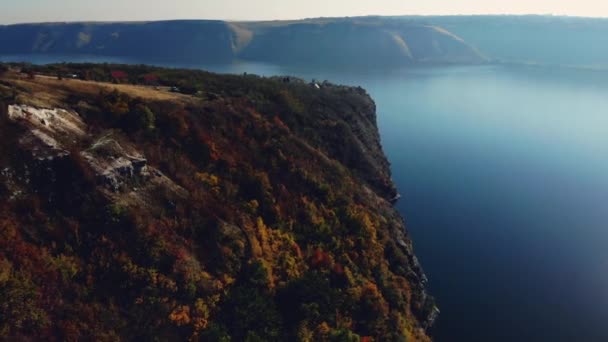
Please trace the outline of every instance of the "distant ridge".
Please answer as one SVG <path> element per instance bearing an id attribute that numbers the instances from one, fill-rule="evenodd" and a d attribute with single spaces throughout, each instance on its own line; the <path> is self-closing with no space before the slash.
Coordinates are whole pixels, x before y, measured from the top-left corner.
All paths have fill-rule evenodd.
<path id="1" fill-rule="evenodd" d="M 473 64 L 489 62 L 608 69 L 608 19 L 558 16 L 527 15 L 523 16 L 496 15 L 419 16 L 324 18 L 278 21 L 257 21 L 180 20 L 164 21 L 56 23 L 23 24 L 0 26 L 0 55 L 40 54 L 105 56 L 131 59 L 143 63 L 165 62 L 182 63 L 227 63 L 238 60 L 321 67 L 370 68 L 436 64 Z"/>
<path id="2" fill-rule="evenodd" d="M 392 20 L 409 21 L 413 23 L 437 25 L 464 39 L 467 43 L 482 51 L 485 56 L 496 62 L 519 63 L 552 66 L 581 67 L 600 69 L 608 69 L 608 18 L 594 18 L 540 15 L 478 15 L 470 16 L 457 16 L 401 17 Z"/>
<path id="3" fill-rule="evenodd" d="M 126 57 L 147 62 L 166 60 L 177 62 L 210 63 L 226 63 L 237 59 L 295 65 L 370 67 L 397 66 L 436 63 L 481 63 L 486 60 L 477 50 L 455 35 L 438 26 L 406 21 L 383 20 L 371 18 L 313 19 L 309 20 L 276 22 L 231 22 L 212 20 L 185 20 L 138 22 L 102 22 L 23 24 L 0 26 L 0 54 L 71 54 Z"/>
<path id="4" fill-rule="evenodd" d="M 82 54 L 106 56 L 130 57 L 149 61 L 167 59 L 183 61 L 196 61 L 200 59 L 206 62 L 218 62 L 230 60 L 234 57 L 231 45 L 231 32 L 224 21 L 196 21 L 137 22 L 121 23 L 57 23 L 12 25 L 0 27 L 0 54 L 24 54 L 31 53 L 54 54 Z"/>

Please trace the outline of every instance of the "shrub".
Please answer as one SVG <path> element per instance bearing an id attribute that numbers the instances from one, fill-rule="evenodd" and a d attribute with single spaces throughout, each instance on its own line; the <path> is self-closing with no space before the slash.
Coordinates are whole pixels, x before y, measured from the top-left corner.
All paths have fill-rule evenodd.
<path id="1" fill-rule="evenodd" d="M 360 336 L 347 329 L 343 328 L 331 331 L 329 338 L 330 342 L 359 342 L 360 340 Z"/>
<path id="2" fill-rule="evenodd" d="M 149 131 L 155 129 L 156 120 L 156 116 L 154 112 L 147 106 L 142 104 L 137 104 L 134 109 L 129 115 L 128 122 L 127 124 L 130 130 L 135 131 L 144 130 Z"/>
<path id="3" fill-rule="evenodd" d="M 47 313 L 39 306 L 40 300 L 40 291 L 32 282 L 29 278 L 18 273 L 10 277 L 4 282 L 0 284 L 0 335 L 5 336 L 24 332 L 31 333 L 48 326 L 50 322 Z"/>

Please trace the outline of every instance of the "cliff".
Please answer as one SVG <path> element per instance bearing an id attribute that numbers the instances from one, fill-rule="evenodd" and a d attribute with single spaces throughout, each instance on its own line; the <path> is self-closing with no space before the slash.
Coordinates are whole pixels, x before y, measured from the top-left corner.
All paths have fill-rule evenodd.
<path id="1" fill-rule="evenodd" d="M 608 20 L 604 18 L 593 18 L 558 16 L 528 15 L 524 16 L 460 16 L 401 18 L 419 24 L 431 23 L 442 27 L 457 35 L 480 50 L 489 58 L 500 62 L 519 63 L 529 63 L 547 65 L 590 67 L 606 69 L 608 65 Z"/>
<path id="2" fill-rule="evenodd" d="M 436 26 L 396 21 L 349 19 L 327 19 L 290 22 L 251 22 L 245 23 L 201 20 L 127 23 L 61 23 L 0 26 L 0 55 L 36 53 L 40 54 L 108 56 L 129 58 L 137 62 L 209 63 L 229 63 L 236 59 L 291 65 L 359 67 L 382 67 L 429 63 L 481 63 L 486 60 L 473 48 L 458 37 Z"/>
<path id="3" fill-rule="evenodd" d="M 426 279 L 416 259 L 401 217 L 389 202 L 396 193 L 379 140 L 373 102 L 363 89 L 326 84 L 316 85 L 290 78 L 265 79 L 254 76 L 222 76 L 196 71 L 108 65 L 55 65 L 0 72 L 0 259 L 0 336 L 13 339 L 159 340 L 276 341 L 430 340 L 425 332 L 439 312 L 425 290 Z M 110 83 L 112 71 L 119 69 L 132 81 Z M 57 80 L 54 75 L 87 75 L 85 80 Z M 153 74 L 158 82 L 155 86 L 139 84 Z M 177 84 L 194 96 L 168 91 Z"/>
<path id="4" fill-rule="evenodd" d="M 114 56 L 148 61 L 221 62 L 231 61 L 234 57 L 232 46 L 232 32 L 224 21 L 180 21 L 137 23 L 59 23 L 0 26 L 0 54 L 21 54 L 36 53 L 40 54 Z"/>
<path id="5" fill-rule="evenodd" d="M 440 63 L 462 63 L 467 64 L 482 63 L 486 60 L 472 47 L 458 37 L 436 26 L 423 24 L 413 24 L 405 21 L 377 20 L 358 18 L 354 19 L 313 20 L 300 22 L 240 23 L 234 24 L 252 32 L 252 39 L 239 53 L 240 58 L 286 65 L 297 64 L 311 66 L 325 66 L 340 67 L 355 66 L 376 68 L 380 67 Z"/>

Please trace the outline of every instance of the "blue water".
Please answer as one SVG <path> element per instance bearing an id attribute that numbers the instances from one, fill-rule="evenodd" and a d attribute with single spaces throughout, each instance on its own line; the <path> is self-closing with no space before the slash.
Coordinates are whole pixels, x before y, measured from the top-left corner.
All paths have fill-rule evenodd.
<path id="1" fill-rule="evenodd" d="M 488 66 L 470 67 L 447 67 L 358 72 L 289 69 L 263 64 L 241 63 L 221 66 L 197 66 L 225 73 L 292 74 L 309 79 L 328 80 L 366 87 L 377 102 L 379 125 L 385 150 L 392 164 L 394 178 L 403 196 L 397 206 L 405 217 L 418 255 L 429 278 L 430 292 L 436 297 L 442 313 L 434 332 L 437 341 L 608 341 L 608 145 L 608 73 L 568 69 Z M 42 58 L 38 63 L 63 60 Z"/>

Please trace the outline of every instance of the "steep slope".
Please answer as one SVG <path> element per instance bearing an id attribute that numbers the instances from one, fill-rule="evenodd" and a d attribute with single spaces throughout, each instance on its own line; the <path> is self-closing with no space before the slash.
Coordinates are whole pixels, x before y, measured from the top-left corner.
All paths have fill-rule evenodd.
<path id="1" fill-rule="evenodd" d="M 267 61 L 282 64 L 296 64 L 330 66 L 354 66 L 369 67 L 396 66 L 420 63 L 480 63 L 485 60 L 472 48 L 457 37 L 442 29 L 432 26 L 377 21 L 371 22 L 352 20 L 337 20 L 330 22 L 311 22 L 279 24 L 275 23 L 265 24 L 247 24 L 254 33 L 254 38 L 241 54 L 244 59 Z"/>
<path id="2" fill-rule="evenodd" d="M 490 58 L 498 61 L 552 65 L 600 67 L 604 68 L 608 67 L 608 18 L 586 18 L 551 16 L 446 16 L 444 17 L 412 17 L 399 19 L 420 24 L 430 24 L 440 26 L 461 37 L 466 41 L 480 50 Z"/>
<path id="3" fill-rule="evenodd" d="M 395 192 L 378 137 L 373 100 L 361 89 L 325 84 L 320 88 L 289 78 L 265 79 L 252 76 L 219 76 L 203 72 L 106 65 L 56 65 L 0 74 L 0 151 L 0 336 L 6 339 L 123 340 L 283 341 L 430 340 L 425 332 L 438 312 L 425 290 L 426 279 L 414 255 L 402 220 L 389 201 Z M 105 83 L 118 68 L 135 81 L 154 73 L 159 79 L 159 87 Z M 48 76 L 60 73 L 87 75 L 98 80 L 58 80 Z M 196 96 L 168 92 L 163 85 L 176 85 L 193 87 Z"/>
<path id="4" fill-rule="evenodd" d="M 76 54 L 126 57 L 138 60 L 143 59 L 147 61 L 215 62 L 224 62 L 233 60 L 232 31 L 224 21 L 192 21 L 145 22 L 137 23 L 61 23 L 0 26 L 0 54 L 21 54 L 32 53 L 65 55 Z"/>
<path id="5" fill-rule="evenodd" d="M 294 65 L 360 67 L 383 67 L 400 66 L 419 63 L 478 63 L 486 61 L 478 52 L 459 38 L 440 28 L 433 26 L 380 20 L 340 19 L 326 19 L 309 21 L 258 23 L 230 23 L 218 21 L 181 21 L 126 23 L 102 23 L 42 24 L 17 25 L 0 27 L 0 54 L 23 54 L 34 53 L 68 55 L 78 54 L 132 58 L 135 62 L 210 63 L 229 63 L 237 59 Z"/>

